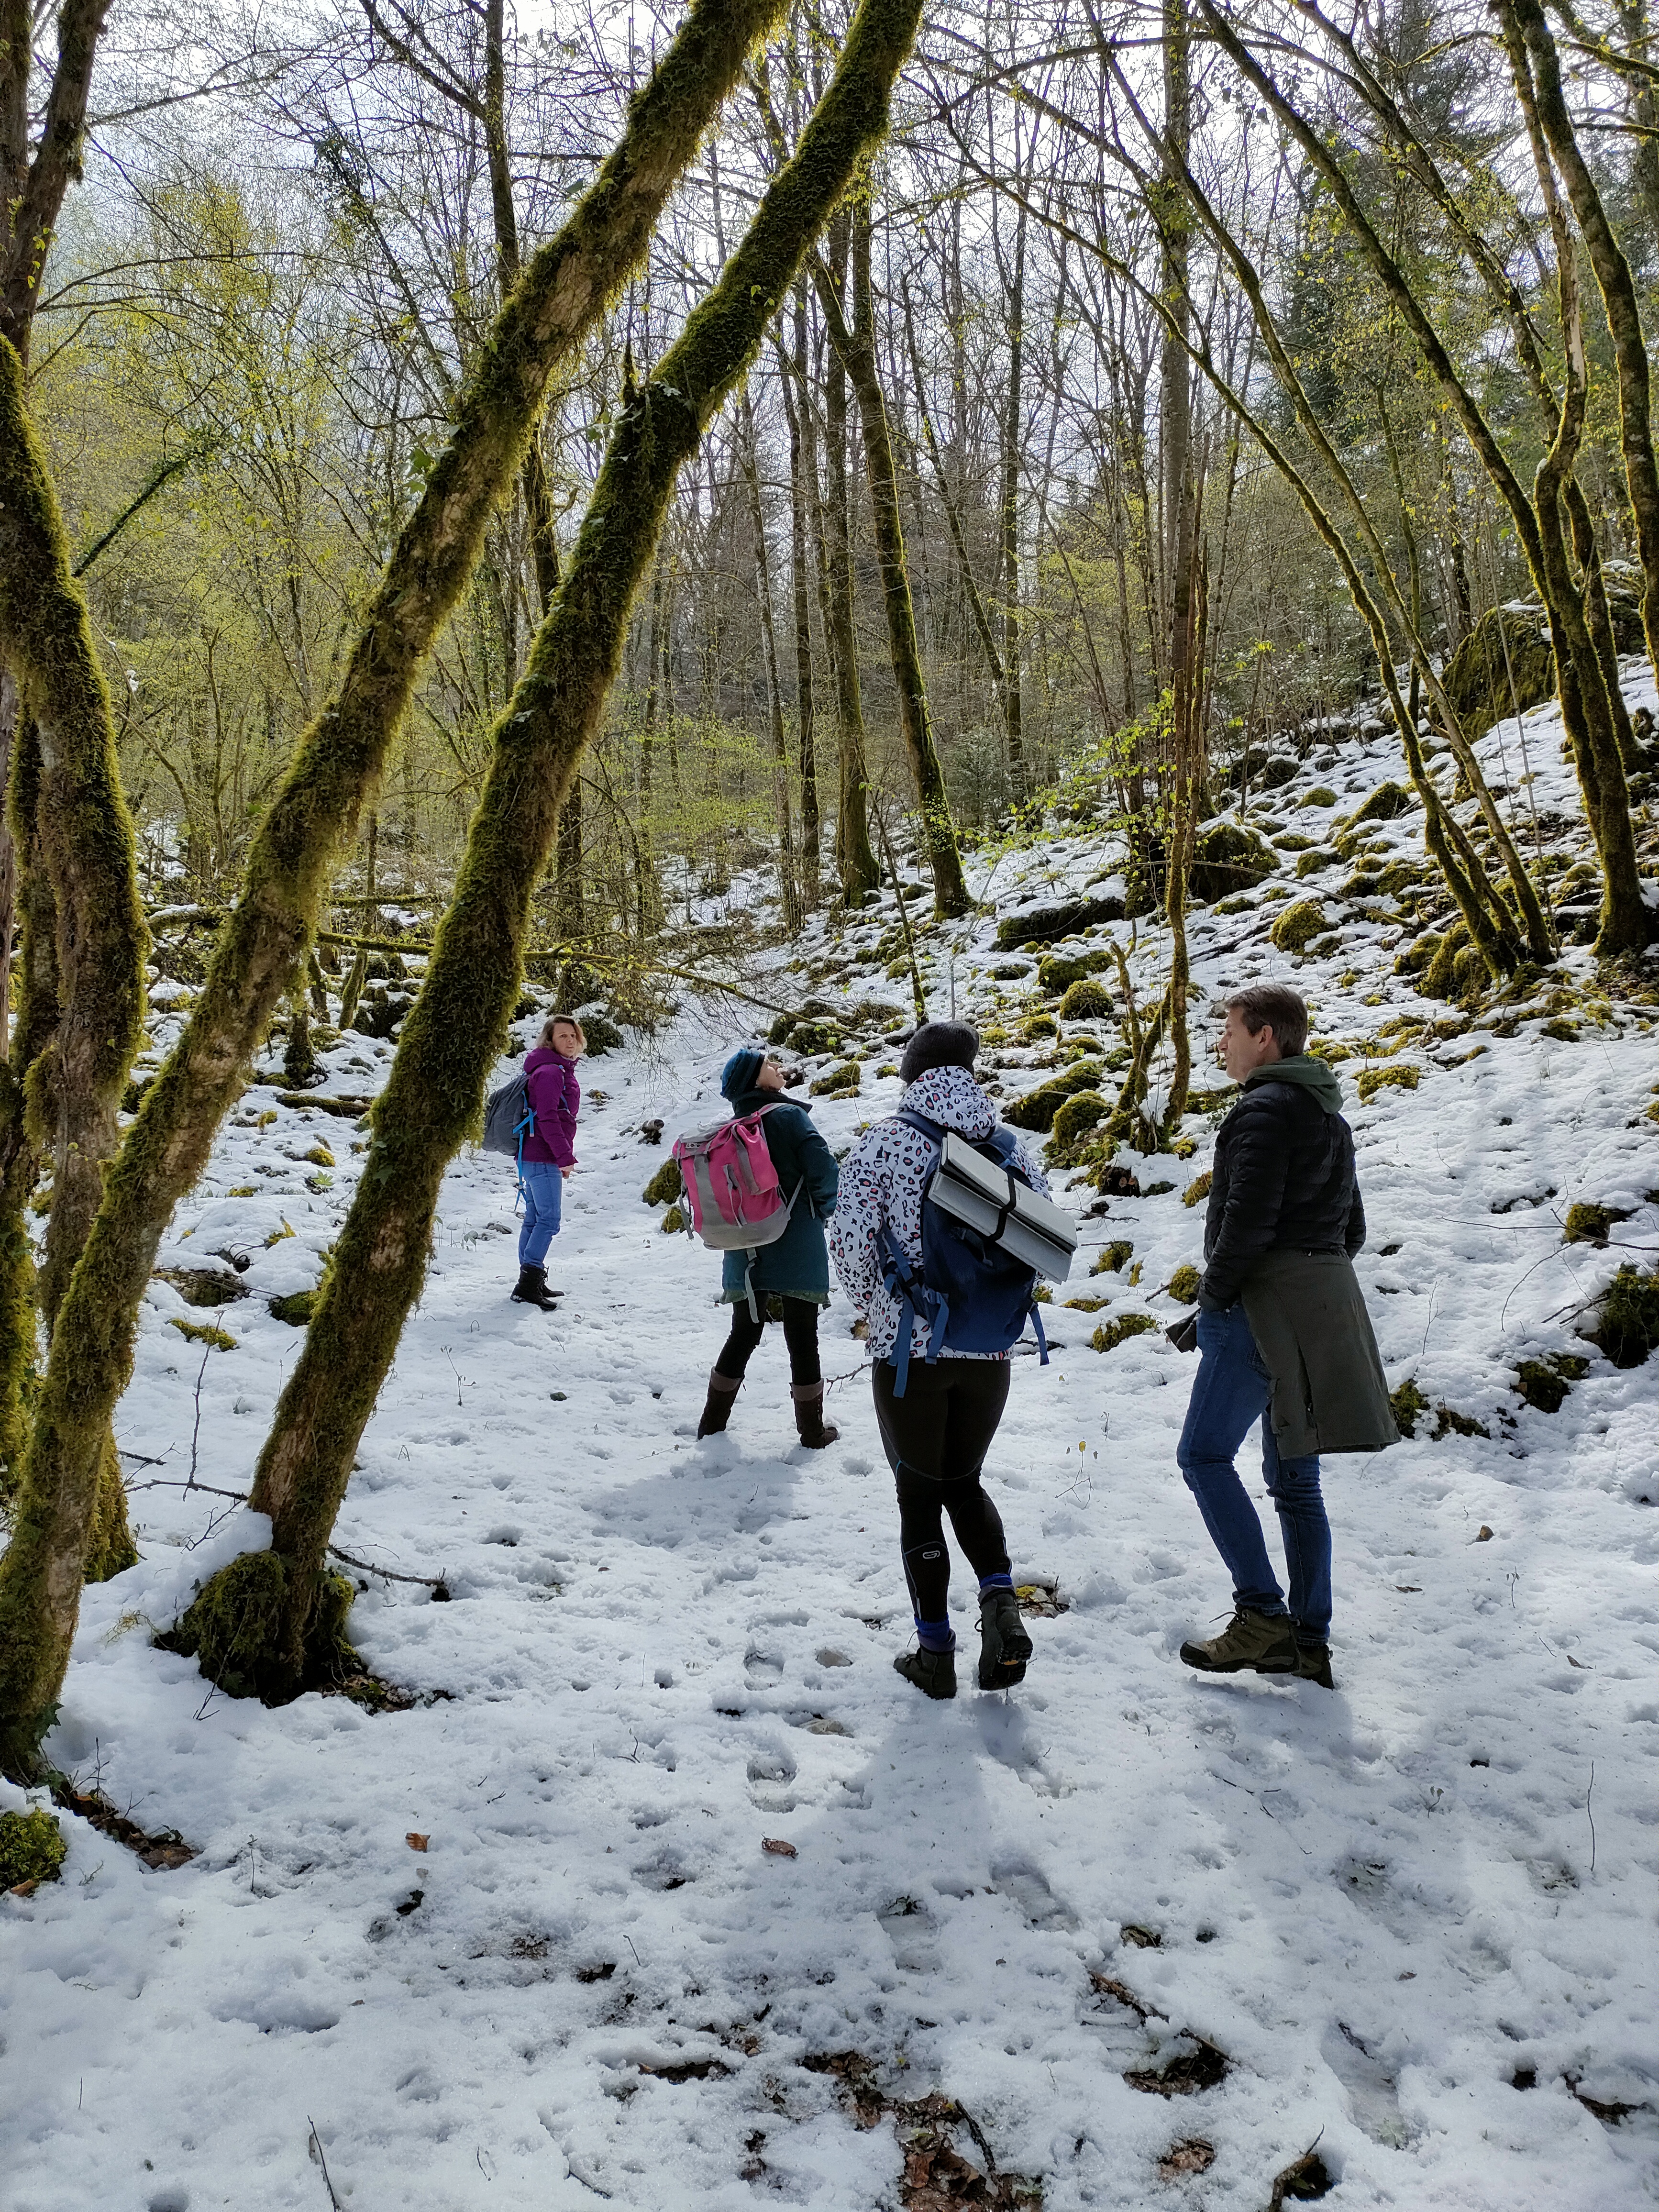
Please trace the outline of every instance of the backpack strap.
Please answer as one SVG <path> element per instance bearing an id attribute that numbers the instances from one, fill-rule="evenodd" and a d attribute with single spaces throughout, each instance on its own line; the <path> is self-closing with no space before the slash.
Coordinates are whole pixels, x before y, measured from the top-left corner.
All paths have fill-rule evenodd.
<path id="1" fill-rule="evenodd" d="M 898 1334 L 894 1349 L 896 1399 L 905 1395 L 915 1320 L 920 1314 L 928 1327 L 927 1364 L 936 1362 L 950 1320 L 949 1299 L 928 1285 L 907 1260 L 887 1224 L 884 1222 L 878 1232 L 878 1250 L 883 1259 L 883 1285 L 899 1303 Z"/>
<path id="2" fill-rule="evenodd" d="M 1041 1365 L 1046 1366 L 1049 1364 L 1048 1349 L 1039 1307 L 1034 1297 L 1028 1310 L 1038 1345 Z"/>

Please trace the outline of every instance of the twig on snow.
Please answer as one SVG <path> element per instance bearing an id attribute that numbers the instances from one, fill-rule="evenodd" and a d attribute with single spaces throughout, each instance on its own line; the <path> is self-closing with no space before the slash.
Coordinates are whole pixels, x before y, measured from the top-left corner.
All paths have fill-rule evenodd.
<path id="1" fill-rule="evenodd" d="M 327 1547 L 330 1555 L 349 1565 L 389 1580 L 425 1586 L 435 1591 L 447 1589 L 446 1577 L 430 1577 L 416 1574 L 388 1570 L 351 1555 L 331 1543 Z"/>
<path id="2" fill-rule="evenodd" d="M 313 2120 L 307 2114 L 307 2122 L 310 2131 L 307 2148 L 320 2168 L 333 2212 L 343 2212 L 343 2208 L 335 2190 L 327 2167 L 325 2155 Z"/>
<path id="3" fill-rule="evenodd" d="M 1590 1809 L 1594 1782 L 1595 1763 L 1592 1759 L 1590 1766 L 1589 1784 L 1587 1790 L 1585 1809 L 1589 1826 L 1592 1844 L 1592 1853 L 1590 1872 L 1594 1875 L 1596 1864 L 1596 1838 L 1593 1815 Z"/>

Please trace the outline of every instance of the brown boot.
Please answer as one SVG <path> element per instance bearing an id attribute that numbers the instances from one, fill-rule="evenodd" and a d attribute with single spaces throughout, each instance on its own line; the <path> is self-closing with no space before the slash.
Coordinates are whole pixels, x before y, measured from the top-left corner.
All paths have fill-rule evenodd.
<path id="1" fill-rule="evenodd" d="M 1203 1671 L 1226 1673 L 1249 1670 L 1264 1674 L 1295 1674 L 1298 1661 L 1289 1615 L 1269 1615 L 1240 1606 L 1223 1634 L 1202 1643 L 1183 1642 L 1179 1655 L 1184 1664 Z"/>
<path id="2" fill-rule="evenodd" d="M 701 1416 L 697 1431 L 698 1439 L 724 1431 L 742 1378 L 729 1378 L 717 1369 L 711 1370 L 705 1405 Z"/>
<path id="3" fill-rule="evenodd" d="M 820 1381 L 811 1384 L 792 1384 L 791 1389 L 800 1441 L 810 1449 L 824 1449 L 838 1438 L 838 1428 L 825 1425 L 823 1418 L 824 1384 Z"/>

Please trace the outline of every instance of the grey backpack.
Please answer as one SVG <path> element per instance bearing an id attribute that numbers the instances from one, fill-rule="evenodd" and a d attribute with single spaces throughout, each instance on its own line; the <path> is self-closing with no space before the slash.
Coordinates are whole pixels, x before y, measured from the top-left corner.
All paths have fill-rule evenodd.
<path id="1" fill-rule="evenodd" d="M 521 1160 L 523 1139 L 533 1126 L 533 1113 L 528 1100 L 526 1077 L 522 1070 L 489 1095 L 486 1100 L 483 1142 L 483 1150 Z"/>

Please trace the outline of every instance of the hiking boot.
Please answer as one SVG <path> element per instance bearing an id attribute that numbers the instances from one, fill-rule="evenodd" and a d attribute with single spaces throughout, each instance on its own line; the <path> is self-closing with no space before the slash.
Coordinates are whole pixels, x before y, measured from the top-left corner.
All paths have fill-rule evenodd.
<path id="1" fill-rule="evenodd" d="M 696 1432 L 699 1439 L 725 1431 L 742 1378 L 727 1377 L 716 1368 L 710 1373 L 706 1400 Z"/>
<path id="2" fill-rule="evenodd" d="M 898 1654 L 893 1661 L 894 1668 L 931 1698 L 943 1701 L 956 1698 L 957 1686 L 954 1650 L 939 1651 L 923 1648 Z"/>
<path id="3" fill-rule="evenodd" d="M 557 1295 L 548 1288 L 544 1267 L 524 1263 L 520 1268 L 519 1280 L 510 1296 L 513 1301 L 533 1305 L 544 1311 L 554 1311 L 556 1308 Z"/>
<path id="4" fill-rule="evenodd" d="M 980 1615 L 981 1641 L 977 1677 L 981 1690 L 990 1691 L 1011 1686 L 1023 1680 L 1034 1647 L 1024 1625 L 1015 1593 L 998 1588 L 986 1593 L 981 1601 Z"/>
<path id="5" fill-rule="evenodd" d="M 821 1381 L 812 1384 L 792 1384 L 791 1390 L 799 1435 L 802 1443 L 811 1449 L 823 1449 L 836 1440 L 840 1433 L 837 1428 L 825 1425 L 823 1419 L 824 1386 Z"/>
<path id="6" fill-rule="evenodd" d="M 1296 1658 L 1294 1670 L 1297 1679 L 1311 1681 L 1328 1689 L 1334 1689 L 1328 1644 L 1304 1641 L 1298 1638 L 1296 1642 Z"/>
<path id="7" fill-rule="evenodd" d="M 1223 1634 L 1202 1643 L 1183 1642 L 1179 1655 L 1183 1663 L 1202 1671 L 1225 1673 L 1249 1670 L 1265 1674 L 1294 1674 L 1297 1669 L 1297 1650 L 1289 1615 L 1269 1615 L 1240 1607 Z"/>

